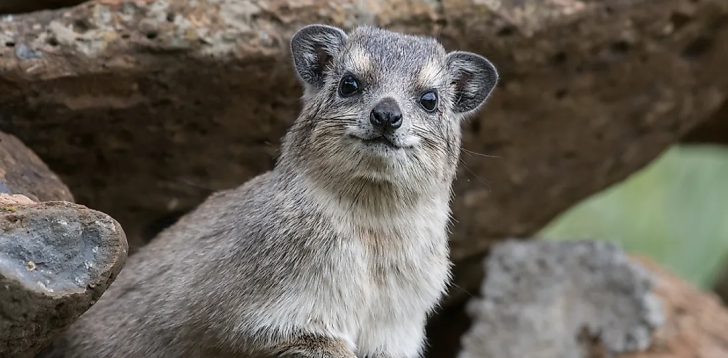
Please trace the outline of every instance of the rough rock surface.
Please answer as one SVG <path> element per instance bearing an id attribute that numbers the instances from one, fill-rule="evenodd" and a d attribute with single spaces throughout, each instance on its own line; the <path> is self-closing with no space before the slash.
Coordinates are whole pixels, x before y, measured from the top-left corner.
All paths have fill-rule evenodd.
<path id="1" fill-rule="evenodd" d="M 121 226 L 109 216 L 82 206 L 65 202 L 32 203 L 27 197 L 0 194 L 0 333 L 0 358 L 21 358 L 32 357 L 58 334 L 95 303 L 120 271 L 127 257 L 128 246 Z"/>
<path id="2" fill-rule="evenodd" d="M 0 193 L 0 205 L 19 205 L 17 204 L 25 205 L 30 205 L 37 204 L 33 200 L 24 195 L 20 194 L 14 194 Z"/>
<path id="3" fill-rule="evenodd" d="M 655 332 L 652 346 L 645 352 L 620 356 L 618 358 L 717 358 L 728 357 L 728 310 L 714 294 L 702 292 L 674 275 L 647 258 L 639 257 L 632 257 L 633 261 L 640 263 L 657 277 L 655 289 L 655 294 L 659 297 L 665 318 L 665 323 L 660 327 Z"/>
<path id="4" fill-rule="evenodd" d="M 602 243 L 586 244 L 533 241 L 516 243 L 508 242 L 495 246 L 487 261 L 488 278 L 483 284 L 482 296 L 471 300 L 466 311 L 473 324 L 467 318 L 459 320 L 458 324 L 445 331 L 466 332 L 462 340 L 460 357 L 530 357 L 534 358 L 563 357 L 608 358 L 609 348 L 627 347 L 630 341 L 598 338 L 589 334 L 589 329 L 602 324 L 601 337 L 614 338 L 613 333 L 642 327 L 652 332 L 649 338 L 639 334 L 630 342 L 649 342 L 647 350 L 613 355 L 614 358 L 728 358 L 728 310 L 714 294 L 702 292 L 648 259 L 641 257 L 625 257 L 613 246 Z M 545 349 L 537 346 L 558 335 L 562 336 Z M 587 321 L 591 324 L 574 331 L 574 321 Z M 453 357 L 448 353 L 432 352 L 428 357 Z M 566 348 L 572 349 L 577 355 L 562 353 Z M 592 303 L 597 310 L 583 310 Z M 646 280 L 644 268 L 651 278 Z M 584 285 L 587 276 L 592 280 Z M 610 284 L 613 289 L 604 291 Z M 456 315 L 460 312 L 447 312 Z M 603 315 L 610 312 L 615 315 Z"/>
<path id="5" fill-rule="evenodd" d="M 76 5 L 81 3 L 86 0 L 2 0 L 0 3 L 0 14 L 12 14 L 29 12 L 50 9 L 54 9 Z"/>
<path id="6" fill-rule="evenodd" d="M 142 0 L 138 1 L 94 0 L 70 9 L 34 13 L 0 21 L 0 129 L 17 135 L 55 170 L 73 191 L 77 201 L 108 213 L 121 222 L 135 248 L 147 225 L 167 220 L 194 207 L 213 190 L 232 187 L 272 167 L 281 136 L 298 113 L 301 90 L 290 64 L 288 39 L 301 25 L 318 22 L 349 28 L 364 22 L 396 30 L 439 37 L 447 48 L 473 51 L 489 57 L 499 69 L 503 80 L 482 112 L 465 124 L 464 148 L 453 208 L 456 223 L 452 237 L 453 259 L 460 265 L 479 262 L 492 241 L 511 236 L 528 237 L 573 203 L 624 178 L 647 164 L 696 124 L 709 117 L 726 99 L 728 92 L 728 47 L 717 45 L 728 42 L 728 3 L 724 0 L 603 1 L 585 0 L 381 0 L 377 1 L 247 0 Z"/>
<path id="7" fill-rule="evenodd" d="M 661 324 L 663 318 L 659 302 L 652 291 L 653 283 L 649 273 L 629 260 L 620 249 L 611 243 L 596 241 L 559 242 L 545 241 L 526 242 L 508 241 L 494 247 L 486 262 L 487 278 L 482 285 L 480 298 L 473 299 L 468 306 L 468 313 L 475 321 L 462 339 L 463 350 L 459 358 L 495 357 L 502 358 L 589 358 L 599 354 L 609 358 L 615 354 L 644 350 L 650 346 L 652 331 Z"/>
<path id="8" fill-rule="evenodd" d="M 73 202 L 74 199 L 68 188 L 45 164 L 37 155 L 14 136 L 0 132 L 0 193 L 21 194 L 35 201 L 54 201 L 59 200 Z"/>

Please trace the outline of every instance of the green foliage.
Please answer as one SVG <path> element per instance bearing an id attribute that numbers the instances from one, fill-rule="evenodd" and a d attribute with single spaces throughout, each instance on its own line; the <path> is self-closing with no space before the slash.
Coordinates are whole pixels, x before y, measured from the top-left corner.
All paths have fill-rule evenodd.
<path id="1" fill-rule="evenodd" d="M 622 182 L 584 201 L 560 216 L 544 229 L 541 235 L 554 239 L 602 239 L 617 242 L 628 252 L 641 254 L 652 258 L 675 273 L 703 288 L 710 288 L 717 272 L 728 267 L 728 148 L 715 146 L 677 146 L 670 149 L 649 166 Z"/>

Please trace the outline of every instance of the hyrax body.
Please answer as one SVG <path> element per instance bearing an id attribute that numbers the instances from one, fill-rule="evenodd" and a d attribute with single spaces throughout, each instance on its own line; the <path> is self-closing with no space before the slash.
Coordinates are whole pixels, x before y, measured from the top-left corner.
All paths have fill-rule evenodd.
<path id="1" fill-rule="evenodd" d="M 312 24 L 299 30 L 291 40 L 294 67 L 305 88 L 302 113 L 284 138 L 280 158 L 274 170 L 253 178 L 238 188 L 215 194 L 129 259 L 121 273 L 101 299 L 40 356 L 76 358 L 169 358 L 283 356 L 341 358 L 413 358 L 422 354 L 426 319 L 446 290 L 450 269 L 447 237 L 452 183 L 456 172 L 461 140 L 460 120 L 480 107 L 496 84 L 497 70 L 484 57 L 466 52 L 448 52 L 434 39 L 400 34 L 372 27 L 360 27 L 347 34 L 337 28 Z"/>

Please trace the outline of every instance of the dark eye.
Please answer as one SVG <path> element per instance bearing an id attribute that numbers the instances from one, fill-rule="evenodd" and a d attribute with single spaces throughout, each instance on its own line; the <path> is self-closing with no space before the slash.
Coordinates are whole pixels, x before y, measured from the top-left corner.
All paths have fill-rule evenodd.
<path id="1" fill-rule="evenodd" d="M 430 112 L 434 111 L 437 106 L 437 98 L 438 100 L 437 94 L 433 91 L 432 91 L 425 93 L 420 99 L 420 103 L 425 110 L 429 112 Z"/>
<path id="2" fill-rule="evenodd" d="M 358 92 L 360 85 L 357 79 L 350 75 L 346 75 L 342 80 L 340 84 L 339 91 L 340 95 L 346 97 L 354 94 Z"/>

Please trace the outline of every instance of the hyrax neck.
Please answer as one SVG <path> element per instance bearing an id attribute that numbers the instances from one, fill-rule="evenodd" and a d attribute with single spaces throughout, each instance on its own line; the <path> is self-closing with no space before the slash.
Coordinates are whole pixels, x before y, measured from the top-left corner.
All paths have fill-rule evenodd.
<path id="1" fill-rule="evenodd" d="M 450 185 L 447 183 L 424 185 L 417 188 L 413 186 L 402 186 L 388 181 L 374 181 L 362 178 L 334 178 L 322 179 L 321 177 L 308 175 L 304 172 L 299 172 L 295 181 L 298 195 L 304 194 L 323 212 L 338 222 L 353 229 L 382 229 L 389 232 L 405 229 L 415 222 L 427 221 L 430 227 L 445 227 L 449 218 Z"/>

